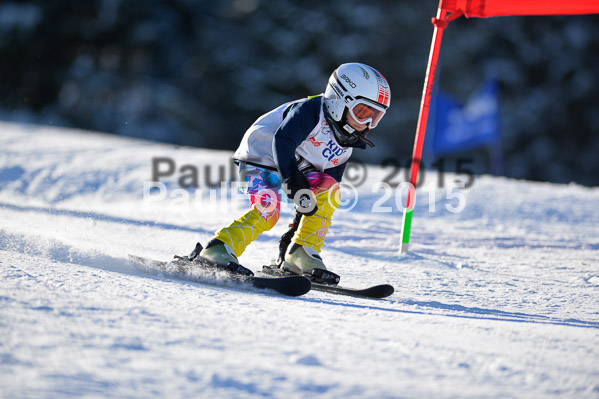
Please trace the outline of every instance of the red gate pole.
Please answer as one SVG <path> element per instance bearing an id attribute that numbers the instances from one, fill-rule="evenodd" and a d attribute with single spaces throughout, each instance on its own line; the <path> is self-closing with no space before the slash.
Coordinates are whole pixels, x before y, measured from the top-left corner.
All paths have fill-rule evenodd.
<path id="1" fill-rule="evenodd" d="M 412 187 L 416 187 L 427 123 L 434 81 L 444 29 L 450 21 L 455 19 L 462 15 L 462 12 L 455 12 L 449 15 L 447 11 L 441 8 L 442 0 L 440 0 L 436 18 L 431 19 L 434 25 L 433 37 L 430 50 L 421 103 L 416 132 L 411 165 L 410 180 Z M 408 251 L 413 211 L 415 200 L 415 190 L 410 189 L 408 192 L 406 205 L 404 209 L 402 227 L 402 238 L 400 252 L 402 254 Z"/>

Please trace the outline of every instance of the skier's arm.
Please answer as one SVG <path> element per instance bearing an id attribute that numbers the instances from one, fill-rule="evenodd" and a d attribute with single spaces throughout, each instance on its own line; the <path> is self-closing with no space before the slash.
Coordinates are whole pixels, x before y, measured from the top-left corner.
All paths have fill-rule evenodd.
<path id="1" fill-rule="evenodd" d="M 299 171 L 296 158 L 296 149 L 309 135 L 319 121 L 319 117 L 321 102 L 320 98 L 314 98 L 298 104 L 288 111 L 283 121 L 275 133 L 273 143 L 273 152 L 276 164 L 290 196 L 295 201 L 297 211 L 309 216 L 318 211 L 308 182 L 303 173 Z"/>
<path id="2" fill-rule="evenodd" d="M 283 121 L 275 133 L 273 143 L 273 152 L 276 164 L 283 180 L 283 182 L 299 172 L 295 153 L 298 146 L 305 141 L 318 122 L 321 102 L 321 98 L 314 98 L 295 105 L 287 113 Z"/>

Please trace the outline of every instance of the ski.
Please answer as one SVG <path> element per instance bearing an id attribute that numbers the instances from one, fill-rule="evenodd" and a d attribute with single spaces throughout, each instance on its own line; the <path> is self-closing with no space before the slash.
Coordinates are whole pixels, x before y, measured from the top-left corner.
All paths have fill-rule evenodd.
<path id="1" fill-rule="evenodd" d="M 394 293 L 394 286 L 387 284 L 382 284 L 360 289 L 340 286 L 333 284 L 325 284 L 311 281 L 311 290 L 321 291 L 331 293 L 365 298 L 378 299 L 386 298 Z M 262 272 L 263 275 L 281 278 L 285 276 L 292 276 L 292 273 L 281 269 L 278 266 L 272 265 L 264 265 Z"/>
<path id="2" fill-rule="evenodd" d="M 259 277 L 235 273 L 229 270 L 224 266 L 211 264 L 203 261 L 199 258 L 192 261 L 179 257 L 172 261 L 168 262 L 155 260 L 129 254 L 128 258 L 132 261 L 152 269 L 159 270 L 186 280 L 201 283 L 224 286 L 232 285 L 238 287 L 248 286 L 260 289 L 268 289 L 287 296 L 300 296 L 311 290 L 311 283 L 308 278 L 301 276 L 269 277 Z"/>
<path id="3" fill-rule="evenodd" d="M 394 287 L 388 284 L 377 285 L 361 289 L 351 288 L 333 285 L 321 284 L 312 282 L 312 290 L 322 291 L 332 293 L 366 298 L 379 299 L 386 298 L 394 293 Z"/>

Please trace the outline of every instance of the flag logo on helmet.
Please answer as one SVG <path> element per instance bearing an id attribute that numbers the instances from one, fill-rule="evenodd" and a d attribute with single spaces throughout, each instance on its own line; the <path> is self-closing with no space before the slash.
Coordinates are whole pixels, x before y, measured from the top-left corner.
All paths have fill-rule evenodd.
<path id="1" fill-rule="evenodd" d="M 378 90 L 379 90 L 377 102 L 378 102 L 385 106 L 389 106 L 390 93 L 389 86 L 385 78 L 377 71 L 375 71 L 375 75 L 378 83 Z"/>

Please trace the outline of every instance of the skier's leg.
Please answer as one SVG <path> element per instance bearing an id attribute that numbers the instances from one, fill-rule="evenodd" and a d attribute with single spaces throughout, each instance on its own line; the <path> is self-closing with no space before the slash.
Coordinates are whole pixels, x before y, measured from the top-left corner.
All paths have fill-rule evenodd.
<path id="1" fill-rule="evenodd" d="M 245 191 L 249 197 L 251 205 L 250 210 L 227 226 L 217 231 L 214 237 L 199 255 L 204 258 L 217 263 L 238 262 L 237 257 L 241 255 L 249 244 L 265 231 L 270 230 L 278 221 L 280 214 L 280 180 L 275 172 L 241 163 L 239 173 L 240 181 L 247 184 Z"/>
<path id="2" fill-rule="evenodd" d="M 291 240 L 291 244 L 287 250 L 285 257 L 285 267 L 299 274 L 309 272 L 314 268 L 327 269 L 319 254 L 323 245 L 334 211 L 339 207 L 339 186 L 336 180 L 327 174 L 320 172 L 309 172 L 306 176 L 310 184 L 315 197 L 318 210 L 313 216 L 302 216 L 300 223 Z"/>

